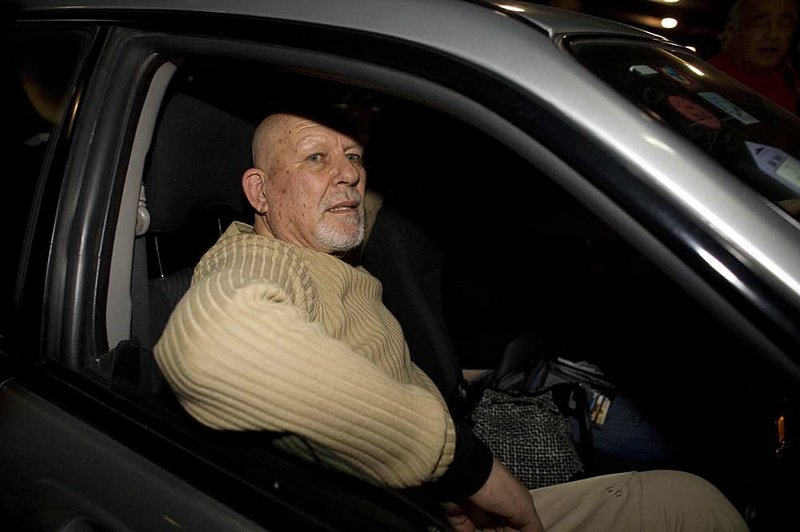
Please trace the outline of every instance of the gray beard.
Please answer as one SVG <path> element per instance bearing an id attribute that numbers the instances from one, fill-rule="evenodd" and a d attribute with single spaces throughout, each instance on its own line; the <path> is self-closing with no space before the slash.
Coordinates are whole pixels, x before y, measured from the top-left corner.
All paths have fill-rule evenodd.
<path id="1" fill-rule="evenodd" d="M 315 229 L 315 236 L 319 244 L 335 253 L 343 253 L 351 250 L 360 245 L 364 238 L 365 232 L 365 218 L 363 204 L 357 211 L 357 215 L 347 220 L 348 229 L 344 230 L 336 229 L 321 222 Z"/>

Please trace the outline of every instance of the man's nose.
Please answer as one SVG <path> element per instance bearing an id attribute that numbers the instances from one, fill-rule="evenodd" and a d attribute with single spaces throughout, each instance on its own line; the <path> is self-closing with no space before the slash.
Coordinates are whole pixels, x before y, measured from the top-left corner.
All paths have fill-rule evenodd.
<path id="1" fill-rule="evenodd" d="M 337 183 L 352 185 L 358 183 L 361 178 L 363 170 L 359 163 L 352 160 L 345 154 L 336 159 L 334 176 Z"/>

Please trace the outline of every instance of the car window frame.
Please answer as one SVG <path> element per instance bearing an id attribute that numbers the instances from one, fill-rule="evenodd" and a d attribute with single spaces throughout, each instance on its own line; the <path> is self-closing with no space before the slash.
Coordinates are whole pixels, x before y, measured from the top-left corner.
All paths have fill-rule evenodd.
<path id="1" fill-rule="evenodd" d="M 34 364 L 42 359 L 40 337 L 44 327 L 41 305 L 45 295 L 44 285 L 48 270 L 49 255 L 48 250 L 55 214 L 59 200 L 59 190 L 63 178 L 62 169 L 69 152 L 76 120 L 75 110 L 86 82 L 86 71 L 97 51 L 98 33 L 95 28 L 79 25 L 58 25 L 54 27 L 34 23 L 13 25 L 3 33 L 10 35 L 24 35 L 31 39 L 37 39 L 40 34 L 68 36 L 73 35 L 84 41 L 74 64 L 71 77 L 64 89 L 64 94 L 38 172 L 26 218 L 21 250 L 13 271 L 15 285 L 12 306 L 10 310 L 15 332 L 14 336 L 3 342 L 2 349 L 13 355 L 15 361 L 25 364 Z"/>
<path id="2" fill-rule="evenodd" d="M 553 124 L 564 118 L 547 117 L 555 112 L 542 102 L 531 98 L 508 109 L 508 102 L 522 98 L 521 94 L 509 94 L 514 89 L 503 85 L 505 92 L 498 100 L 505 105 L 475 99 L 476 81 L 463 86 L 464 73 L 455 80 L 433 79 L 429 70 L 423 78 L 420 72 L 388 68 L 386 63 L 322 52 L 310 46 L 303 50 L 280 43 L 252 41 L 245 39 L 239 42 L 211 37 L 185 35 L 180 38 L 186 51 L 206 49 L 208 53 L 241 57 L 248 54 L 264 62 L 328 76 L 367 86 L 373 85 L 387 92 L 443 111 L 480 127 L 550 173 L 551 177 L 567 187 L 592 210 L 616 224 L 635 242 L 639 240 L 644 252 L 655 258 L 667 272 L 700 293 L 699 300 L 712 301 L 713 310 L 735 321 L 737 330 L 743 330 L 778 362 L 791 371 L 794 365 L 781 353 L 787 344 L 793 347 L 794 339 L 785 335 L 791 329 L 792 305 L 781 301 L 754 272 L 747 270 L 722 242 L 716 240 L 634 176 L 594 143 L 589 142 L 566 163 L 561 153 L 564 144 L 574 145 L 576 132 L 566 120 L 560 132 Z M 748 293 L 738 293 L 723 276 L 703 259 L 709 254 L 748 283 Z M 156 33 L 142 39 L 163 39 L 175 46 L 179 37 Z M 540 114 L 539 120 L 529 120 L 533 112 Z M 544 127 L 531 127 L 531 122 L 548 124 Z M 520 115 L 529 121 L 520 127 Z M 777 336 L 779 346 L 769 346 Z M 552 150 L 557 139 L 561 150 Z M 760 292 L 754 306 L 753 292 Z M 616 215 L 608 213 L 624 205 Z M 179 48 L 164 53 L 181 53 Z"/>

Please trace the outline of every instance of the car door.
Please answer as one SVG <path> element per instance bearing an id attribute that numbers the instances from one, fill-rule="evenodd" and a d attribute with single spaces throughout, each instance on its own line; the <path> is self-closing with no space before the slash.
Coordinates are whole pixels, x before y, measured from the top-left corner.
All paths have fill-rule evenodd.
<path id="1" fill-rule="evenodd" d="M 190 39 L 101 24 L 21 24 L 3 35 L 12 76 L 6 88 L 15 97 L 7 106 L 20 119 L 8 122 L 7 155 L 22 171 L 23 196 L 10 198 L 4 214 L 12 231 L 13 254 L 21 257 L 3 286 L 2 388 L 0 395 L 3 482 L 2 525 L 13 529 L 146 530 L 185 528 L 200 530 L 343 529 L 417 530 L 421 526 L 438 526 L 438 520 L 407 496 L 295 460 L 269 448 L 269 437 L 214 434 L 143 391 L 139 362 L 151 360 L 131 331 L 139 332 L 133 310 L 140 311 L 137 293 L 148 288 L 136 284 L 143 258 L 136 238 L 142 178 L 148 157 L 154 128 L 174 65 L 165 54 L 187 55 L 192 49 Z M 212 38 L 206 45 L 213 52 L 221 42 Z M 29 157 L 28 147 L 39 152 Z"/>

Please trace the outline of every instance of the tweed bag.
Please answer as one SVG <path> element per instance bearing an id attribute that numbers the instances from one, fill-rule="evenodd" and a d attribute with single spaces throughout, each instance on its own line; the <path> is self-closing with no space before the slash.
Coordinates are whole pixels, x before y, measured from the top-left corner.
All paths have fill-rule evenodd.
<path id="1" fill-rule="evenodd" d="M 497 459 L 507 467 L 529 490 L 568 481 L 577 473 L 583 471 L 583 464 L 572 441 L 570 425 L 554 401 L 550 390 L 533 393 L 514 393 L 486 387 L 472 413 L 473 429 L 476 435 L 487 444 Z"/>

